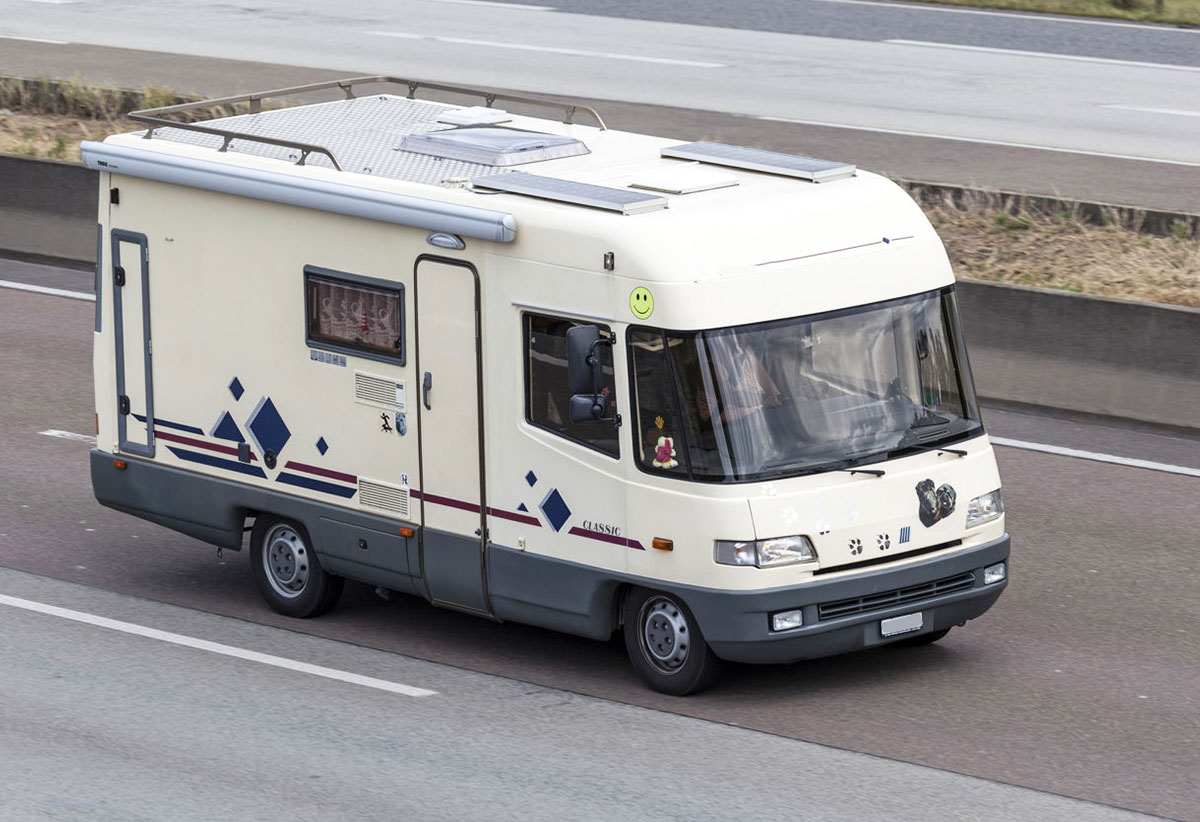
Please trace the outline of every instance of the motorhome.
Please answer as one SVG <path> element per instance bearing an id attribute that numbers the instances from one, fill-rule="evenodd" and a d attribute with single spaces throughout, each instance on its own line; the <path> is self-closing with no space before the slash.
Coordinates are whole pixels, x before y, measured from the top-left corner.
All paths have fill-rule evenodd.
<path id="1" fill-rule="evenodd" d="M 681 695 L 712 684 L 722 661 L 782 663 L 893 644 L 924 645 L 987 611 L 1006 587 L 1009 550 L 996 460 L 980 419 L 947 253 L 930 223 L 902 188 L 851 164 L 702 141 L 686 142 L 608 129 L 592 108 L 393 78 L 366 77 L 133 113 L 143 130 L 83 144 L 84 164 L 100 173 L 94 364 L 98 443 L 89 458 L 99 502 L 229 550 L 247 548 L 258 587 L 272 609 L 308 618 L 334 607 L 346 579 L 421 597 L 438 606 L 608 641 L 621 631 L 634 668 L 652 689 Z"/>

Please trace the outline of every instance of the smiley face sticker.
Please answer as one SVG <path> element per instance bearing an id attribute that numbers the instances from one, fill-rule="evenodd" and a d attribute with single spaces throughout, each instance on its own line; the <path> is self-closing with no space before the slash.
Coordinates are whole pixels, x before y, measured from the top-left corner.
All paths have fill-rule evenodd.
<path id="1" fill-rule="evenodd" d="M 631 311 L 636 318 L 640 320 L 645 320 L 649 318 L 653 312 L 654 308 L 654 299 L 649 289 L 642 287 L 637 287 L 631 293 L 629 303 Z"/>

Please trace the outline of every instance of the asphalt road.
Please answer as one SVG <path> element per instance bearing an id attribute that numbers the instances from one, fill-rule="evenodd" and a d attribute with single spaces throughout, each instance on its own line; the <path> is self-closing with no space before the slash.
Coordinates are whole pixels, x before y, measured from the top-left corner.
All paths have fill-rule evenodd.
<path id="1" fill-rule="evenodd" d="M 388 602 L 353 584 L 338 609 L 322 619 L 298 622 L 274 615 L 258 600 L 244 555 L 215 549 L 96 505 L 87 479 L 86 443 L 42 436 L 48 428 L 86 434 L 92 431 L 91 310 L 89 302 L 0 289 L 0 384 L 6 385 L 0 429 L 0 565 L 107 591 L 176 605 L 589 696 L 1130 809 L 1182 819 L 1200 819 L 1200 712 L 1199 572 L 1194 561 L 1196 478 L 999 447 L 1014 548 L 1012 585 L 991 613 L 927 649 L 889 649 L 789 666 L 737 667 L 710 693 L 682 700 L 649 693 L 635 678 L 618 643 L 594 643 L 526 627 L 485 622 L 404 597 Z M 1065 436 L 1065 445 L 1200 465 L 1200 442 L 994 412 L 986 417 L 995 434 L 1021 439 Z M 56 272 L 58 288 L 86 274 Z"/>
<path id="2" fill-rule="evenodd" d="M 898 37 L 858 39 L 541 11 L 514 5 L 466 4 L 419 0 L 368 0 L 334 7 L 311 0 L 263 0 L 253 6 L 179 0 L 49 3 L 0 0 L 1 35 L 215 57 L 431 78 L 453 83 L 526 89 L 663 106 L 724 111 L 749 117 L 935 135 L 1200 165 L 1200 143 L 1195 138 L 1200 75 L 1196 66 L 1008 49 Z M 1193 50 L 1200 34 L 1181 32 Z M 1113 38 L 1141 29 L 1113 28 Z"/>
<path id="3" fill-rule="evenodd" d="M 1006 785 L 672 714 L 601 700 L 0 569 L 0 650 L 6 662 L 0 669 L 0 819 L 185 820 L 516 820 L 725 820 L 751 813 L 755 819 L 882 819 L 924 822 L 1029 818 L 1122 822 L 1149 817 Z M 178 644 L 182 638 L 226 646 L 215 649 Z M 319 672 L 279 666 L 291 662 L 322 666 Z M 143 630 L 168 628 L 171 635 L 152 638 Z M 371 677 L 367 682 L 331 678 L 340 674 Z"/>
<path id="4" fill-rule="evenodd" d="M 637 0 L 547 0 L 539 4 L 559 12 L 869 41 L 905 39 L 1133 61 L 1140 61 L 1192 66 L 1200 65 L 1200 30 L 1188 27 L 1134 23 L 1123 21 L 923 4 L 888 2 L 884 0 L 762 0 L 737 4 L 700 0 L 687 3 L 648 3 Z"/>
<path id="5" fill-rule="evenodd" d="M 852 162 L 866 169 L 908 179 L 1187 212 L 1200 211 L 1200 166 L 1176 165 L 921 136 L 903 135 L 852 128 L 777 122 L 705 110 L 614 101 L 615 88 L 582 101 L 598 108 L 610 127 L 689 140 L 703 139 Z M 157 86 L 213 97 L 340 78 L 370 68 L 366 61 L 338 71 L 245 61 L 250 49 L 237 60 L 74 44 L 66 45 L 0 40 L 0 74 L 16 76 L 84 77 L 91 82 L 130 88 Z M 94 246 L 92 220 L 80 223 L 78 248 Z M 440 73 L 425 64 L 417 76 L 438 79 Z M 544 94 L 548 88 L 540 82 L 522 89 L 527 93 Z M 19 207 L 20 193 L 16 191 L 12 205 Z"/>

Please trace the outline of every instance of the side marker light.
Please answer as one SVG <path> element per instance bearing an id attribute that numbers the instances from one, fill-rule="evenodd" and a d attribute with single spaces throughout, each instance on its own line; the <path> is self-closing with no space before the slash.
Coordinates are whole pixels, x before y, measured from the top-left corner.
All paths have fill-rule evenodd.
<path id="1" fill-rule="evenodd" d="M 400 535 L 406 538 L 410 538 L 415 536 L 415 529 L 407 527 L 399 527 L 398 531 Z"/>
<path id="2" fill-rule="evenodd" d="M 669 539 L 655 537 L 652 541 L 652 547 L 659 550 L 669 551 L 673 551 L 673 540 Z"/>
<path id="3" fill-rule="evenodd" d="M 126 461 L 114 459 L 113 465 L 116 470 L 124 470 L 128 467 Z"/>

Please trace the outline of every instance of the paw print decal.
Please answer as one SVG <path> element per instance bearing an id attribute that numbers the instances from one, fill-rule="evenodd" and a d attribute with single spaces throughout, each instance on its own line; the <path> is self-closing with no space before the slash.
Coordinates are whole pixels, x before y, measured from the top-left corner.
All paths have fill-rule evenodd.
<path id="1" fill-rule="evenodd" d="M 832 525 L 826 520 L 819 520 L 814 524 L 819 535 L 823 536 L 829 534 L 832 529 Z"/>
<path id="2" fill-rule="evenodd" d="M 880 551 L 887 551 L 890 547 L 890 535 L 885 533 L 877 536 L 877 546 Z"/>
<path id="3" fill-rule="evenodd" d="M 863 551 L 862 540 L 855 538 L 849 541 L 849 548 L 852 555 L 860 555 Z"/>

